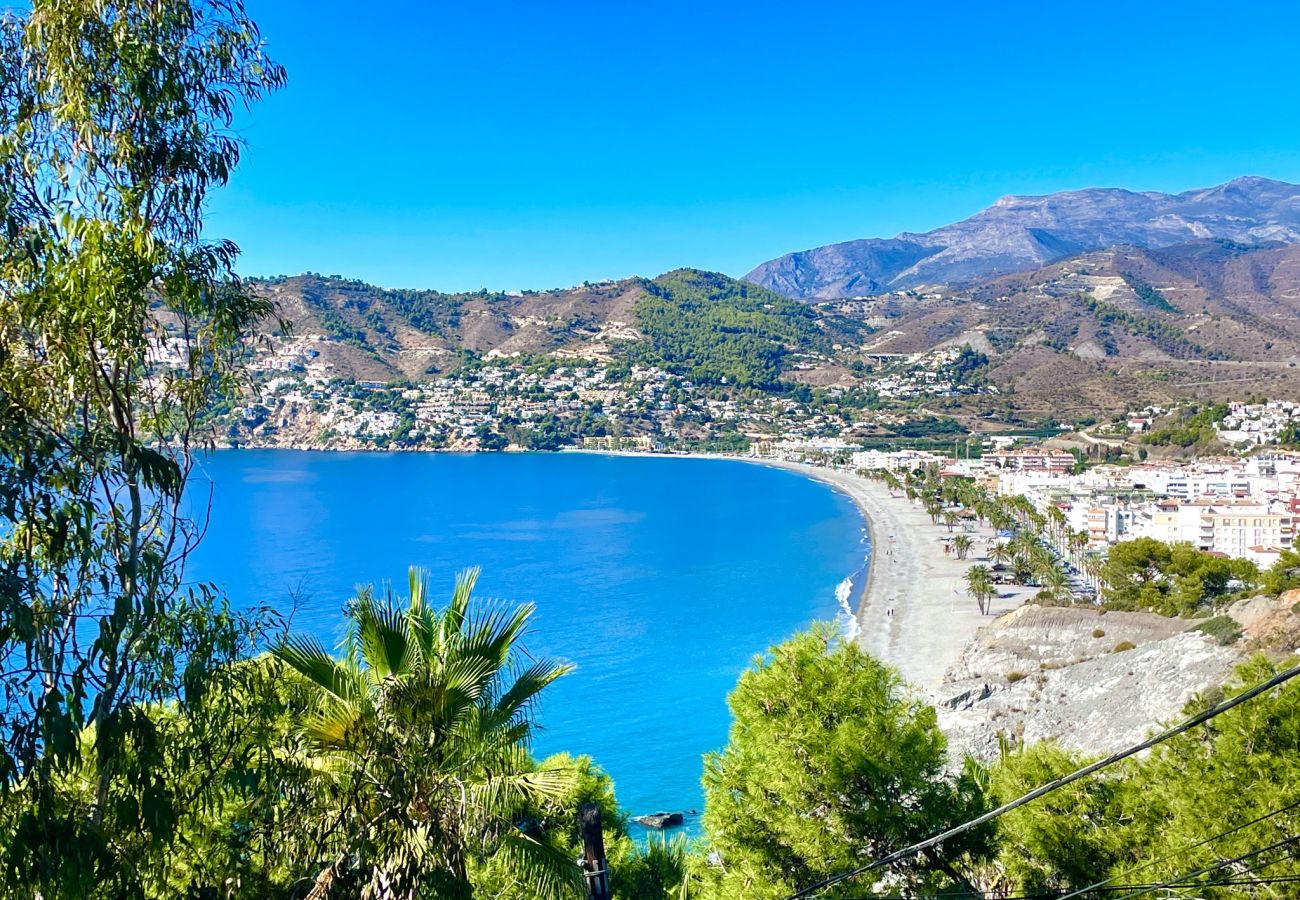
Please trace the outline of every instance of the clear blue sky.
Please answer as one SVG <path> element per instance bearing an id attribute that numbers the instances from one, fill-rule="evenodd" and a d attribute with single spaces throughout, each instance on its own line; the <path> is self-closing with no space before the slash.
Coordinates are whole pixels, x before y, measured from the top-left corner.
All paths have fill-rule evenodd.
<path id="1" fill-rule="evenodd" d="M 1300 3 L 844 3 L 629 3 L 246 0 L 291 82 L 240 124 L 250 146 L 233 182 L 212 204 L 208 230 L 242 245 L 245 274 L 320 272 L 362 278 L 381 285 L 461 289 L 543 288 L 691 265 L 738 275 L 780 253 L 848 239 L 930 229 L 971 214 L 1003 195 L 1095 186 L 1182 191 L 1250 173 L 1300 182 Z"/>

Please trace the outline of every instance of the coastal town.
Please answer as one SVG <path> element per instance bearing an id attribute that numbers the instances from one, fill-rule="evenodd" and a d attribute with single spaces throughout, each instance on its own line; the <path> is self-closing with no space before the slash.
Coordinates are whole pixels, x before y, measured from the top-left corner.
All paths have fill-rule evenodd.
<path id="1" fill-rule="evenodd" d="M 1073 454 L 1057 449 L 1033 448 L 993 450 L 976 459 L 962 459 L 916 450 L 854 452 L 849 457 L 853 469 L 904 472 L 935 465 L 943 477 L 968 477 L 998 496 L 1023 496 L 1040 512 L 1059 509 L 1071 533 L 1084 537 L 1090 550 L 1102 551 L 1117 542 L 1145 537 L 1170 543 L 1186 542 L 1203 551 L 1251 561 L 1263 569 L 1273 565 L 1295 542 L 1300 511 L 1300 453 L 1276 450 L 1241 458 L 1222 457 L 1183 462 L 1141 462 L 1128 465 L 1104 464 L 1082 468 Z"/>
<path id="2" fill-rule="evenodd" d="M 248 366 L 252 387 L 239 403 L 217 406 L 211 418 L 220 443 L 231 446 L 330 449 L 414 449 L 467 451 L 517 449 L 554 450 L 569 445 L 610 448 L 740 450 L 752 445 L 822 441 L 854 433 L 871 434 L 909 420 L 898 412 L 908 403 L 978 394 L 997 395 L 997 388 L 969 377 L 971 351 L 955 348 L 888 360 L 869 387 L 796 385 L 786 392 L 757 391 L 703 383 L 657 366 L 549 357 L 486 356 L 450 373 L 417 381 L 377 381 L 341 377 L 321 352 L 332 340 L 323 334 L 270 338 L 250 348 Z M 179 363 L 179 350 L 164 342 L 155 365 L 162 371 Z M 910 417 L 925 422 L 933 417 L 923 414 Z"/>
<path id="3" fill-rule="evenodd" d="M 1300 4 L 1243 5 L 729 4 L 292 4 L 242 0 L 23 0 L 0 17 L 0 900 L 899 900 L 1300 899 L 1300 313 L 1300 125 L 1291 108 Z"/>
<path id="4" fill-rule="evenodd" d="M 768 460 L 897 473 L 934 466 L 944 476 L 971 479 L 997 496 L 1024 496 L 1038 511 L 1059 510 L 1069 528 L 1095 556 L 1117 542 L 1147 537 L 1270 566 L 1295 542 L 1300 514 L 1300 453 L 1291 451 L 1300 421 L 1300 403 L 1255 400 L 1223 404 L 1198 414 L 1215 440 L 1214 453 L 1190 453 L 1188 458 L 1147 458 L 1180 409 L 1152 405 L 1079 429 L 1075 447 L 1062 440 L 967 432 L 947 419 L 951 429 L 935 429 L 955 452 L 935 450 L 935 437 L 911 447 L 901 438 L 886 448 L 869 447 L 871 436 L 909 421 L 941 422 L 926 410 L 899 401 L 996 389 L 961 377 L 962 352 L 954 349 L 894 360 L 887 374 L 871 379 L 871 401 L 837 387 L 783 394 L 719 390 L 656 367 L 558 359 L 486 359 L 455 374 L 408 383 L 348 380 L 333 376 L 318 348 L 327 338 L 307 335 L 276 339 L 253 354 L 250 366 L 257 387 L 244 404 L 220 408 L 213 417 L 219 440 L 232 446 L 328 449 L 585 450 L 643 452 L 710 451 Z"/>

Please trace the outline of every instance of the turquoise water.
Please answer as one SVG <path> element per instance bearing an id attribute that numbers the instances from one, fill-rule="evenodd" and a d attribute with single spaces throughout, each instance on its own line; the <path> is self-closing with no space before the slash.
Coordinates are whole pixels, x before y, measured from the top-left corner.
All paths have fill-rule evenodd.
<path id="1" fill-rule="evenodd" d="M 428 568 L 435 588 L 449 593 L 456 571 L 481 565 L 478 596 L 535 601 L 539 612 L 525 646 L 532 652 L 569 659 L 578 670 L 549 689 L 539 713 L 544 729 L 534 748 L 540 756 L 561 750 L 592 755 L 614 778 L 620 803 L 634 813 L 702 808 L 701 754 L 724 745 L 729 722 L 724 697 L 755 654 L 813 620 L 837 617 L 836 587 L 862 569 L 867 549 L 861 517 L 849 499 L 796 473 L 736 462 L 565 454 L 413 454 L 222 451 L 204 459 L 191 496 L 205 499 L 211 481 L 211 521 L 188 575 L 221 584 L 238 604 L 265 602 L 294 613 L 294 627 L 313 632 L 332 646 L 341 634 L 341 609 L 356 583 L 391 581 L 403 586 L 410 564 Z"/>

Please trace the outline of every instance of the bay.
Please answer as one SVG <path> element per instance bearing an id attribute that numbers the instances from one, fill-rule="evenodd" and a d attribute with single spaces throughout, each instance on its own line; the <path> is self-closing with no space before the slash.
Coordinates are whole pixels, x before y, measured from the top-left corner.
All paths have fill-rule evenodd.
<path id="1" fill-rule="evenodd" d="M 191 580 L 216 582 L 237 605 L 268 603 L 293 616 L 293 628 L 312 632 L 332 647 L 342 634 L 344 605 L 357 584 L 391 581 L 404 591 L 408 566 L 427 568 L 437 597 L 449 595 L 456 572 L 471 566 L 482 567 L 476 595 L 537 603 L 536 624 L 524 643 L 531 653 L 569 659 L 578 669 L 548 690 L 540 710 L 542 729 L 533 748 L 539 756 L 561 751 L 589 754 L 614 777 L 620 803 L 634 813 L 702 808 L 701 754 L 725 745 L 729 719 L 724 697 L 756 654 L 814 620 L 836 619 L 848 576 L 861 572 L 868 549 L 861 515 L 848 498 L 817 482 L 784 470 L 729 461 L 604 456 L 592 454 L 417 454 L 240 450 L 216 452 L 203 459 L 191 484 L 191 503 L 210 515 L 209 528 L 186 573 Z"/>

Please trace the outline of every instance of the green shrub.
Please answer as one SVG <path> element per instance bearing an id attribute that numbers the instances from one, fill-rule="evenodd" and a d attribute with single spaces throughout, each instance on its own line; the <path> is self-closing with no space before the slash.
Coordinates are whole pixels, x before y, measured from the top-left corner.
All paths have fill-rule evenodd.
<path id="1" fill-rule="evenodd" d="M 1101 628 L 1097 628 L 1092 631 L 1092 638 L 1101 638 L 1105 636 L 1106 632 Z"/>
<path id="2" fill-rule="evenodd" d="M 1120 642 L 1113 648 L 1112 652 L 1116 653 L 1123 652 L 1135 649 L 1136 645 L 1130 641 L 1125 640 Z"/>
<path id="3" fill-rule="evenodd" d="M 1015 683 L 1027 677 L 1026 673 L 1018 671 L 1011 671 L 1006 676 L 1007 683 Z"/>
<path id="4" fill-rule="evenodd" d="M 1204 633 L 1215 639 L 1220 645 L 1227 645 L 1233 643 L 1241 637 L 1242 629 L 1230 616 L 1222 615 L 1205 620 L 1189 630 Z"/>

